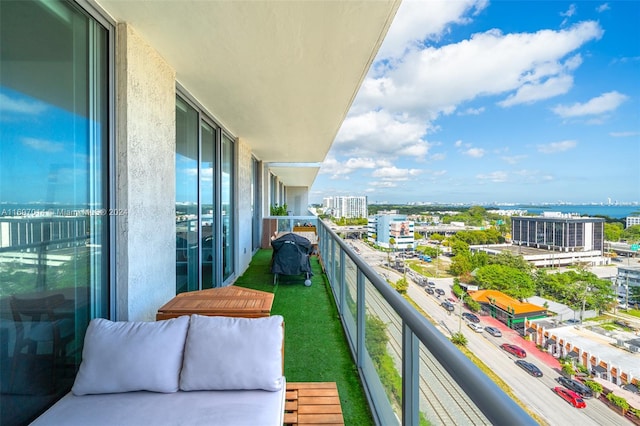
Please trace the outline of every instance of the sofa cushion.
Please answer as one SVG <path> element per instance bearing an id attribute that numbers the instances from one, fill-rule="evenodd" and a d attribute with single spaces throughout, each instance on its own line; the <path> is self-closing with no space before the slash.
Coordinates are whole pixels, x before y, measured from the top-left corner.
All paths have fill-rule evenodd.
<path id="1" fill-rule="evenodd" d="M 185 345 L 184 359 L 180 379 L 180 389 L 188 391 L 203 390 L 247 390 L 258 389 L 270 391 L 280 390 L 283 384 L 282 364 L 283 328 L 283 317 L 278 315 L 260 318 L 213 317 L 192 315 Z"/>
<path id="2" fill-rule="evenodd" d="M 185 341 L 189 324 L 189 316 L 183 316 L 178 318 L 154 322 L 115 322 L 104 319 L 93 319 L 87 328 L 81 362 L 72 390 L 73 394 L 78 395 L 126 392 L 143 390 L 157 392 L 176 392 L 179 387 L 179 378 Z"/>
<path id="3" fill-rule="evenodd" d="M 69 393 L 33 422 L 30 426 L 115 426 L 166 425 L 199 426 L 282 426 L 284 422 L 284 408 L 286 385 L 278 393 L 261 390 L 235 391 L 204 391 L 165 393 L 159 393 L 142 391 L 125 393 L 77 396 Z"/>

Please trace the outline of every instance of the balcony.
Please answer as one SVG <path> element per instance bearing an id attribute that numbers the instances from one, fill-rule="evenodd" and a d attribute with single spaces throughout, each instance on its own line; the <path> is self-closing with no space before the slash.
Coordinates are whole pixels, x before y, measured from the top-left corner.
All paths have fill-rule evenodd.
<path id="1" fill-rule="evenodd" d="M 255 255 L 247 271 L 236 281 L 235 285 L 276 293 L 272 313 L 283 315 L 286 323 L 285 350 L 285 373 L 288 381 L 334 381 L 338 384 L 346 424 L 416 425 L 421 424 L 536 424 L 534 420 L 470 361 L 460 351 L 393 289 L 367 264 L 354 254 L 344 242 L 320 220 L 307 218 L 318 230 L 320 258 L 312 257 L 313 285 L 305 288 L 300 277 L 281 277 L 276 287 L 269 267 L 272 251 L 262 249 Z M 279 227 L 289 231 L 291 220 L 306 219 L 285 217 Z"/>

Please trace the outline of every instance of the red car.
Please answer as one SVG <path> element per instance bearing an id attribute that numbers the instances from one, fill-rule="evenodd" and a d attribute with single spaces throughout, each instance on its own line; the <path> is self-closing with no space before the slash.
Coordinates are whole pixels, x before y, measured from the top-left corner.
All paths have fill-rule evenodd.
<path id="1" fill-rule="evenodd" d="M 563 387 L 558 386 L 552 390 L 562 398 L 577 408 L 585 408 L 586 404 L 580 395 L 575 392 L 570 390 Z"/>
<path id="2" fill-rule="evenodd" d="M 526 351 L 518 346 L 511 344 L 506 343 L 501 345 L 501 348 L 519 358 L 525 358 L 526 356 Z"/>

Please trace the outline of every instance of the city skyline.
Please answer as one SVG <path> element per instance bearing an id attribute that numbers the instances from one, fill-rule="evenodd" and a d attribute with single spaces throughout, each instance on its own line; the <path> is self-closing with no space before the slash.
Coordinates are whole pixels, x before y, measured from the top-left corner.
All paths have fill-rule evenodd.
<path id="1" fill-rule="evenodd" d="M 640 32 L 636 25 L 640 17 L 640 2 L 568 2 L 404 1 L 321 168 L 310 194 L 310 202 L 317 203 L 327 196 L 366 195 L 370 203 L 432 202 L 437 203 L 631 203 L 640 201 L 640 83 Z"/>

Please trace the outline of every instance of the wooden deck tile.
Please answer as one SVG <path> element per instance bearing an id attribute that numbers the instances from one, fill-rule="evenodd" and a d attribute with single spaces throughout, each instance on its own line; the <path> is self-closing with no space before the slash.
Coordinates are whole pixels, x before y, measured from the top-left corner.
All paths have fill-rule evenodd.
<path id="1" fill-rule="evenodd" d="M 285 406 L 284 424 L 288 426 L 301 425 L 320 425 L 324 426 L 335 425 L 344 425 L 344 421 L 341 408 L 337 387 L 335 382 L 292 382 L 287 384 L 287 388 Z"/>

